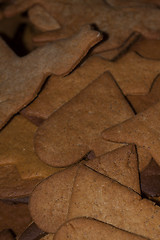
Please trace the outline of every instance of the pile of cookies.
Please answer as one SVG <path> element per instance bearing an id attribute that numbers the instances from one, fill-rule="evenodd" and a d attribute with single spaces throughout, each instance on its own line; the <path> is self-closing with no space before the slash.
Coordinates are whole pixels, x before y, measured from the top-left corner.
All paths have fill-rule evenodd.
<path id="1" fill-rule="evenodd" d="M 133 240 L 160 240 L 160 93 L 160 0 L 23 0 L 0 0 L 0 151 L 0 240 Z"/>

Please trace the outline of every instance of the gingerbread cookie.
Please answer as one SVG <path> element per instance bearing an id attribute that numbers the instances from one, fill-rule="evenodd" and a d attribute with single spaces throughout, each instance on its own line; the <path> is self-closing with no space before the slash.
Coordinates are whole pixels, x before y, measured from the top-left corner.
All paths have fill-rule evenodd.
<path id="1" fill-rule="evenodd" d="M 108 40 L 101 44 L 96 48 L 96 52 L 100 52 L 105 51 L 116 48 L 121 46 L 132 33 L 136 31 L 149 38 L 159 38 L 159 9 L 155 8 L 138 8 L 133 10 L 128 8 L 116 9 L 110 6 L 102 0 L 96 0 L 92 1 L 88 0 L 83 2 L 68 0 L 64 2 L 59 1 L 41 0 L 36 0 L 28 1 L 23 0 L 19 1 L 16 1 L 4 10 L 4 15 L 8 17 L 18 13 L 25 11 L 33 6 L 33 5 L 38 4 L 42 6 L 52 17 L 56 19 L 61 28 L 52 32 L 45 33 L 39 36 L 34 40 L 41 41 L 50 41 L 65 38 L 71 35 L 76 31 L 82 26 L 86 24 L 94 24 L 104 33 L 109 36 Z"/>
<path id="2" fill-rule="evenodd" d="M 29 196 L 35 187 L 42 179 L 43 178 L 27 179 L 22 179 L 15 165 L 3 165 L 5 166 L 0 166 L 0 199 L 17 199 Z"/>
<path id="3" fill-rule="evenodd" d="M 136 193 L 132 190 L 93 170 L 83 165 L 78 165 L 67 169 L 60 173 L 55 174 L 37 186 L 32 195 L 30 201 L 30 210 L 33 218 L 40 228 L 46 231 L 55 233 L 62 224 L 68 220 L 79 217 L 90 217 L 106 223 L 111 224 L 116 227 L 124 230 L 150 239 L 157 240 L 159 239 L 160 229 L 159 224 L 160 212 L 160 208 L 150 201 L 145 199 L 142 199 L 140 195 Z"/>
<path id="4" fill-rule="evenodd" d="M 160 136 L 159 138 L 160 132 L 160 127 L 159 129 L 160 123 L 160 102 L 158 102 L 158 103 L 149 108 L 143 112 L 142 112 L 138 114 L 134 117 L 122 123 L 111 128 L 107 129 L 103 133 L 103 138 L 109 141 L 123 143 L 133 143 L 137 145 L 142 147 L 148 151 L 159 165 L 160 165 Z"/>
<path id="5" fill-rule="evenodd" d="M 120 58 L 109 66 L 109 69 L 115 78 L 118 84 L 122 90 L 125 95 L 143 95 L 148 94 L 149 91 L 155 78 L 159 73 L 160 66 L 160 62 L 155 60 L 144 59 L 134 52 L 129 52 L 126 54 L 121 58 Z"/>
<path id="6" fill-rule="evenodd" d="M 95 158 L 91 160 L 84 162 L 85 165 L 100 173 L 109 177 L 115 180 L 123 185 L 128 187 L 141 194 L 139 181 L 138 162 L 136 150 L 134 145 L 129 145 L 121 148 L 119 148 L 99 157 L 100 158 Z"/>
<path id="7" fill-rule="evenodd" d="M 136 43 L 132 45 L 131 49 L 134 51 L 135 51 L 140 55 L 146 58 L 157 60 L 160 60 L 160 40 L 147 39 L 143 37 L 141 37 Z"/>
<path id="8" fill-rule="evenodd" d="M 55 235 L 54 240 L 70 239 L 71 240 L 80 240 L 84 239 L 91 240 L 98 240 L 96 239 L 103 240 L 111 240 L 109 239 L 116 240 L 125 240 L 123 239 L 132 240 L 147 240 L 147 238 L 141 237 L 137 235 L 127 232 L 113 226 L 93 219 L 87 218 L 78 218 L 69 221 L 63 225 L 62 226 L 57 232 Z"/>
<path id="9" fill-rule="evenodd" d="M 5 43 L 2 39 L 0 40 L 1 58 L 1 67 L 2 65 L 1 73 L 0 90 L 1 88 L 0 97 L 0 128 L 2 128 L 11 117 L 25 106 L 34 99 L 45 81 L 47 76 L 51 74 L 60 75 L 65 75 L 69 73 L 80 61 L 86 54 L 91 47 L 103 38 L 98 31 L 91 30 L 90 26 L 85 26 L 81 31 L 70 38 L 65 40 L 61 40 L 47 45 L 41 48 L 36 49 L 33 52 L 22 58 L 20 58 L 13 53 Z M 3 71 L 5 67 L 8 71 Z"/>
<path id="10" fill-rule="evenodd" d="M 92 150 L 95 154 L 95 156 L 99 156 L 120 146 L 108 143 L 107 143 L 102 139 L 101 134 L 106 124 L 109 128 L 115 123 L 119 123 L 133 116 L 133 112 L 122 94 L 116 83 L 110 74 L 106 72 L 90 84 L 69 102 L 64 105 L 57 111 L 50 116 L 38 129 L 35 136 L 35 150 L 42 161 L 52 166 L 64 167 L 76 163 L 88 153 Z"/>
<path id="11" fill-rule="evenodd" d="M 56 20 L 56 19 L 51 16 L 44 8 L 39 5 L 36 5 L 29 9 L 28 14 L 30 20 L 35 26 L 36 27 L 42 31 L 48 31 L 60 29 L 61 27 L 57 21 Z"/>
<path id="12" fill-rule="evenodd" d="M 128 39 L 126 39 L 126 40 L 120 47 L 106 51 L 105 51 L 98 53 L 97 54 L 97 55 L 102 57 L 103 58 L 107 60 L 114 61 L 116 60 L 123 55 L 133 46 L 135 42 L 137 42 L 140 36 L 141 35 L 137 32 L 134 32 L 134 33 L 130 35 Z M 94 50 L 92 52 L 93 55 L 95 55 Z M 95 50 L 96 52 L 96 47 Z"/>
<path id="13" fill-rule="evenodd" d="M 160 101 L 159 89 L 160 87 L 160 76 L 158 75 L 154 80 L 151 86 L 149 93 L 145 95 L 128 95 L 127 97 L 133 107 L 137 113 L 141 112 L 145 110 L 151 106 L 159 101 Z"/>
<path id="14" fill-rule="evenodd" d="M 137 53 L 132 52 L 124 56 L 115 62 L 110 62 L 98 57 L 93 56 L 87 59 L 82 65 L 69 75 L 65 77 L 60 77 L 52 76 L 47 82 L 41 93 L 39 95 L 33 102 L 22 111 L 22 114 L 33 122 L 38 126 L 54 112 L 71 99 L 75 96 L 90 83 L 104 72 L 104 71 L 109 70 L 113 75 L 121 88 L 125 94 L 147 94 L 152 84 L 153 80 L 159 71 L 159 62 L 150 60 L 146 60 L 136 54 Z M 146 71 L 148 75 L 147 79 L 143 72 Z M 140 72 L 135 71 L 138 67 Z M 122 71 L 125 67 L 126 71 Z M 157 97 L 153 97 L 154 99 Z"/>
<path id="15" fill-rule="evenodd" d="M 37 127 L 30 122 L 22 116 L 15 116 L 9 123 L 0 133 L 0 167 L 6 165 L 15 165 L 20 174 L 22 179 L 32 179 L 41 178 L 41 179 L 45 178 L 54 173 L 54 172 L 59 170 L 60 169 L 55 169 L 46 165 L 39 159 L 34 150 L 33 140 Z"/>

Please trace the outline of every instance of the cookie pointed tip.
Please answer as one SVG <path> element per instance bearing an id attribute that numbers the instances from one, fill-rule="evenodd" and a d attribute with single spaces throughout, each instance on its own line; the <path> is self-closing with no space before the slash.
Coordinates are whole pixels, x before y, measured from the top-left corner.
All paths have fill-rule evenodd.
<path id="1" fill-rule="evenodd" d="M 103 131 L 102 134 L 102 138 L 109 141 L 110 140 L 111 142 L 112 138 L 112 130 L 108 129 L 107 129 Z"/>
<path id="2" fill-rule="evenodd" d="M 103 39 L 103 34 L 95 29 L 94 28 L 92 25 L 86 24 L 88 25 L 84 25 L 81 29 L 81 33 L 82 31 L 83 33 L 89 35 L 87 34 L 92 34 L 93 37 L 93 34 L 95 38 L 99 40 L 99 41 Z"/>

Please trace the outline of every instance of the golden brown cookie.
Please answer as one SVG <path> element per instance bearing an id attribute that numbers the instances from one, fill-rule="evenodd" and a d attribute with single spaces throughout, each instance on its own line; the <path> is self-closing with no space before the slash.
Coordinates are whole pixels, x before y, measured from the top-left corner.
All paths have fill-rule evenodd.
<path id="1" fill-rule="evenodd" d="M 115 180 L 121 184 L 125 185 L 130 188 L 131 188 L 135 189 L 133 190 L 138 192 L 140 191 L 139 184 L 139 179 L 137 162 L 137 158 L 135 150 L 135 147 L 130 145 L 131 146 L 126 146 L 115 150 L 104 155 L 98 158 L 92 159 L 87 161 L 83 161 L 82 165 L 83 164 L 87 166 L 97 172 L 103 175 L 103 176 L 107 176 Z M 72 175 L 76 173 L 75 172 L 76 167 L 71 170 L 69 170 L 69 173 L 67 178 L 69 177 L 65 184 L 69 192 L 69 194 L 71 194 L 70 182 L 75 181 L 72 179 Z M 62 198 L 61 199 L 62 204 L 67 207 L 65 201 L 69 196 L 69 195 L 65 195 L 65 191 L 64 189 L 64 194 Z M 65 176 L 63 171 L 60 176 L 62 176 L 62 179 L 65 179 Z M 46 191 L 50 193 L 50 191 L 47 185 Z M 61 186 L 61 183 L 59 181 L 57 182 L 58 186 Z M 55 177 L 59 177 L 58 173 Z M 60 218 L 63 217 L 63 213 L 60 217 Z M 53 195 L 58 193 L 54 192 Z M 57 214 L 58 216 L 58 212 L 57 210 Z M 50 179 L 53 177 L 49 178 Z M 54 189 L 54 184 L 53 187 Z"/>
<path id="2" fill-rule="evenodd" d="M 67 169 L 50 177 L 37 186 L 31 197 L 30 204 L 30 210 L 33 218 L 40 228 L 46 231 L 55 233 L 60 226 L 66 221 L 78 217 L 90 217 L 106 223 L 111 224 L 116 227 L 135 234 L 154 240 L 159 240 L 160 228 L 159 224 L 160 212 L 160 208 L 150 201 L 145 199 L 142 199 L 140 195 L 136 193 L 132 190 L 97 172 L 83 165 L 78 165 Z"/>
<path id="3" fill-rule="evenodd" d="M 97 158 L 84 162 L 85 165 L 100 173 L 109 177 L 123 185 L 128 187 L 141 194 L 139 181 L 138 162 L 136 150 L 134 145 L 129 145 L 121 148 L 119 148 Z"/>
<path id="4" fill-rule="evenodd" d="M 75 240 L 80 240 L 84 239 L 91 240 L 118 240 L 125 240 L 123 239 L 132 240 L 143 240 L 148 239 L 139 236 L 122 230 L 105 223 L 89 218 L 78 218 L 71 220 L 66 223 L 59 229 L 55 235 L 54 240 L 60 240 L 64 239 Z"/>
<path id="5" fill-rule="evenodd" d="M 28 1 L 22 0 L 20 1 L 16 1 L 11 5 L 4 10 L 4 15 L 8 17 L 13 15 L 17 13 L 25 11 L 33 6 L 33 5 L 38 4 L 42 6 L 51 16 L 53 16 L 61 27 L 61 28 L 52 32 L 49 32 L 37 37 L 37 41 L 49 41 L 62 38 L 65 38 L 71 35 L 76 31 L 82 26 L 86 24 L 96 24 L 98 28 L 103 32 L 109 36 L 108 40 L 101 44 L 96 48 L 96 51 L 102 51 L 116 48 L 121 46 L 132 33 L 136 31 L 149 38 L 159 38 L 160 35 L 159 30 L 159 9 L 155 8 L 138 8 L 133 10 L 128 8 L 120 9 L 115 9 L 110 6 L 102 0 L 96 0 L 92 1 L 88 0 L 82 2 L 78 0 L 73 2 L 72 0 L 68 0 L 64 2 L 60 1 L 40 0 L 36 0 Z"/>
<path id="6" fill-rule="evenodd" d="M 16 199 L 21 197 L 22 198 L 30 195 L 33 190 L 38 183 L 42 180 L 42 178 L 30 179 L 22 179 L 15 165 L 3 165 L 5 166 L 0 166 L 0 199 Z"/>
<path id="7" fill-rule="evenodd" d="M 131 50 L 135 51 L 142 56 L 146 58 L 158 60 L 160 60 L 160 40 L 153 40 L 142 37 L 132 46 Z"/>
<path id="8" fill-rule="evenodd" d="M 38 157 L 35 152 L 33 143 L 34 135 L 37 129 L 37 127 L 22 116 L 17 115 L 9 123 L 0 133 L 0 168 L 3 164 L 3 166 L 8 165 L 15 165 L 22 179 L 32 179 L 41 178 L 41 179 L 45 178 L 54 173 L 54 172 L 59 170 L 60 169 L 56 169 L 44 164 Z"/>
<path id="9" fill-rule="evenodd" d="M 153 80 L 159 71 L 159 62 L 151 60 L 146 60 L 136 54 L 137 53 L 132 52 L 124 56 L 117 61 L 113 62 L 107 61 L 99 57 L 93 56 L 88 59 L 73 72 L 69 75 L 64 77 L 53 76 L 49 79 L 37 98 L 28 106 L 24 110 L 23 108 L 22 114 L 33 122 L 38 126 L 54 112 L 71 99 L 75 96 L 90 83 L 103 73 L 103 72 L 108 70 L 112 73 L 119 85 L 122 90 L 125 94 L 147 94 L 152 84 Z M 148 77 L 144 74 L 144 70 Z M 139 71 L 137 74 L 137 67 Z"/>
<path id="10" fill-rule="evenodd" d="M 155 60 L 145 59 L 134 52 L 129 52 L 124 55 L 124 56 L 108 66 L 111 72 L 115 78 L 118 84 L 122 90 L 125 95 L 143 95 L 148 94 L 149 91 L 156 76 L 159 74 L 160 70 L 160 62 Z"/>
<path id="11" fill-rule="evenodd" d="M 149 93 L 145 95 L 128 95 L 127 97 L 133 107 L 137 113 L 141 112 L 145 110 L 151 106 L 156 103 L 160 100 L 159 90 L 160 86 L 160 75 L 158 75 L 154 80 L 151 86 Z"/>
<path id="12" fill-rule="evenodd" d="M 44 8 L 39 5 L 36 5 L 29 9 L 28 14 L 30 20 L 39 30 L 44 31 L 56 30 L 61 28 L 61 27 L 54 17 L 51 16 Z"/>
<path id="13" fill-rule="evenodd" d="M 44 87 L 36 99 L 29 105 L 21 111 L 22 114 L 37 125 L 39 125 L 53 113 L 57 110 L 67 102 L 77 95 L 80 91 L 86 87 L 94 80 L 110 67 L 110 62 L 106 61 L 99 57 L 90 57 L 74 71 L 69 75 L 64 77 L 54 76 L 54 75 L 49 78 Z"/>
<path id="14" fill-rule="evenodd" d="M 122 143 L 133 143 L 137 145 L 142 147 L 148 151 L 159 165 L 160 165 L 160 157 L 159 159 L 160 153 L 160 102 L 158 102 L 158 103 L 149 108 L 143 112 L 142 112 L 138 114 L 134 117 L 130 119 L 125 121 L 122 123 L 110 128 L 105 130 L 102 135 L 104 139 L 108 141 Z"/>
<path id="15" fill-rule="evenodd" d="M 96 54 L 96 55 L 100 56 L 105 59 L 107 60 L 114 61 L 116 60 L 123 55 L 133 46 L 135 42 L 137 42 L 140 36 L 141 35 L 137 32 L 135 32 L 129 36 L 120 47 L 113 49 L 105 51 L 100 52 Z M 95 54 L 96 48 L 94 48 L 92 52 L 93 56 Z"/>
<path id="16" fill-rule="evenodd" d="M 94 151 L 95 156 L 99 156 L 107 152 L 119 147 L 119 145 L 115 145 L 111 143 L 107 143 L 101 138 L 101 133 L 106 125 L 110 127 L 114 125 L 114 123 L 119 123 L 133 116 L 133 113 L 113 78 L 108 72 L 106 72 L 90 84 L 69 102 L 64 105 L 57 111 L 50 116 L 38 129 L 35 136 L 35 148 L 36 152 L 42 161 L 52 166 L 64 167 L 75 163 L 82 159 L 89 151 Z"/>
<path id="17" fill-rule="evenodd" d="M 0 62 L 2 67 L 1 71 L 0 90 L 0 128 L 2 128 L 11 117 L 25 106 L 34 99 L 45 81 L 47 76 L 51 74 L 60 75 L 65 75 L 69 73 L 80 61 L 86 54 L 90 48 L 102 39 L 102 37 L 100 33 L 91 29 L 90 26 L 84 26 L 82 30 L 70 38 L 68 39 L 57 41 L 53 43 L 48 44 L 41 48 L 36 49 L 25 57 L 21 58 L 15 55 L 2 39 L 0 41 L 0 52 L 1 60 Z"/>
<path id="18" fill-rule="evenodd" d="M 28 209 L 28 205 L 26 204 L 18 204 L 8 203 L 1 201 L 0 202 L 0 231 L 2 231 L 4 229 L 11 229 L 17 236 L 20 235 L 31 222 L 31 217 Z"/>

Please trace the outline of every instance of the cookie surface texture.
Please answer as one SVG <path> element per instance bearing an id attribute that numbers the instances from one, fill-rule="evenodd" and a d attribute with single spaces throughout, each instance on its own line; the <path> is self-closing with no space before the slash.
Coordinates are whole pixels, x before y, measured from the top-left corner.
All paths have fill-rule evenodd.
<path id="1" fill-rule="evenodd" d="M 74 1 L 70 0 L 65 1 L 65 3 L 60 1 L 40 0 L 36 0 L 28 1 L 22 0 L 24 1 L 15 1 L 12 5 L 5 9 L 4 14 L 6 17 L 11 16 L 19 12 L 25 11 L 33 6 L 33 5 L 38 4 L 46 10 L 50 15 L 54 17 L 59 24 L 60 24 L 61 28 L 52 32 L 45 33 L 37 38 L 37 41 L 48 41 L 65 38 L 71 35 L 76 31 L 80 29 L 80 27 L 86 24 L 96 24 L 99 30 L 103 32 L 109 36 L 109 39 L 102 44 L 97 47 L 97 51 L 101 52 L 105 50 L 113 49 L 121 46 L 125 41 L 133 32 L 138 31 L 143 35 L 149 38 L 159 38 L 160 35 L 159 30 L 160 30 L 159 25 L 159 9 L 155 8 L 135 8 L 134 11 L 130 8 L 116 9 L 110 6 L 102 0 L 91 0 L 83 1 L 79 2 L 79 0 Z"/>
<path id="2" fill-rule="evenodd" d="M 103 38 L 100 33 L 91 29 L 90 26 L 84 26 L 82 30 L 73 36 L 68 39 L 57 41 L 53 43 L 48 44 L 41 48 L 36 49 L 25 57 L 21 58 L 15 55 L 2 39 L 0 39 L 0 52 L 1 60 L 0 62 L 2 67 L 1 71 L 0 88 L 0 128 L 2 128 L 11 117 L 25 106 L 36 97 L 36 96 L 47 77 L 52 74 L 59 75 L 65 75 L 71 71 L 79 62 L 86 54 L 91 47 Z M 8 71 L 3 71 L 5 67 Z"/>
<path id="3" fill-rule="evenodd" d="M 55 233 L 57 229 L 67 220 L 80 217 L 90 217 L 109 224 L 129 232 L 151 239 L 158 240 L 160 232 L 159 222 L 160 212 L 160 208 L 150 201 L 145 199 L 142 200 L 141 196 L 133 191 L 124 186 L 101 174 L 94 171 L 83 165 L 80 165 L 67 169 L 60 173 L 57 173 L 36 187 L 36 188 L 32 195 L 30 202 L 30 210 L 33 218 L 40 228 L 46 231 Z M 70 185 L 68 185 L 68 178 L 71 177 Z M 59 181 L 61 182 L 61 187 L 57 186 Z M 65 187 L 67 183 L 69 188 Z M 48 192 L 49 188 L 53 190 Z M 49 194 L 45 195 L 47 191 Z M 65 178 L 65 181 L 61 180 Z"/>
<path id="4" fill-rule="evenodd" d="M 160 132 L 160 102 L 158 102 L 158 103 L 149 108 L 143 112 L 142 112 L 138 114 L 134 117 L 124 122 L 109 129 L 108 129 L 102 133 L 104 139 L 114 142 L 129 143 L 133 143 L 144 148 L 145 149 L 150 153 L 156 162 L 160 165 L 160 136 L 159 138 Z"/>
<path id="5" fill-rule="evenodd" d="M 110 74 L 106 72 L 90 84 L 75 97 L 61 108 L 50 116 L 38 129 L 35 136 L 35 149 L 41 160 L 52 166 L 63 167 L 77 162 L 89 152 L 94 150 L 95 156 L 99 156 L 118 147 L 118 145 L 114 145 L 111 143 L 107 143 L 102 138 L 100 133 L 103 131 L 105 124 L 109 127 L 113 126 L 115 122 L 119 123 L 123 121 L 123 119 L 127 119 L 133 116 L 133 112 L 122 94 L 116 83 Z"/>
<path id="6" fill-rule="evenodd" d="M 67 239 L 74 240 L 83 240 L 81 239 L 95 240 L 99 239 L 100 240 L 111 240 L 109 239 L 115 240 L 119 239 L 120 240 L 128 239 L 129 240 L 145 240 L 146 238 L 141 237 L 127 232 L 120 229 L 116 228 L 111 225 L 100 222 L 92 219 L 82 218 L 78 218 L 73 220 L 69 221 L 60 228 L 55 235 L 54 240 L 59 240 L 69 238 Z"/>

